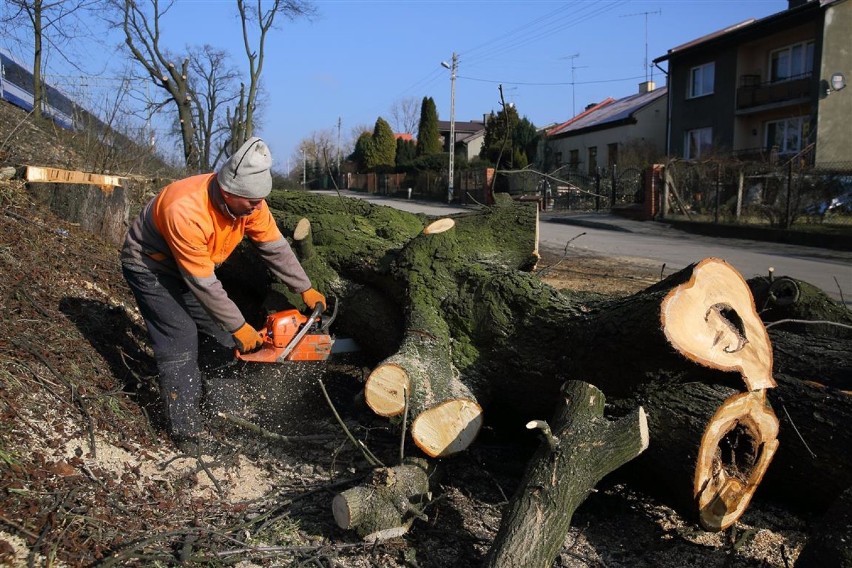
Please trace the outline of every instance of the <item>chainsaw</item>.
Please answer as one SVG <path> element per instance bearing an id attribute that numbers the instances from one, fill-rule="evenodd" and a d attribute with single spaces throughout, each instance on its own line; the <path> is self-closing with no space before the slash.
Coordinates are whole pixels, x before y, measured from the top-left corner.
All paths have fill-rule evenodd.
<path id="1" fill-rule="evenodd" d="M 355 351 L 358 347 L 349 339 L 336 340 L 329 333 L 329 327 L 336 317 L 338 305 L 331 297 L 331 315 L 324 315 L 325 306 L 319 302 L 310 315 L 305 315 L 295 308 L 268 314 L 264 327 L 259 331 L 264 338 L 262 345 L 255 351 L 244 353 L 235 350 L 236 359 L 249 362 L 274 363 L 289 361 L 326 361 L 332 353 Z"/>

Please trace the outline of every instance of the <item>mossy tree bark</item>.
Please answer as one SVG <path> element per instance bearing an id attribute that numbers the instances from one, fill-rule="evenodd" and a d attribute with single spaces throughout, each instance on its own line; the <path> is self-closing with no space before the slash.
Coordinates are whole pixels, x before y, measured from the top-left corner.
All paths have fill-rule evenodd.
<path id="1" fill-rule="evenodd" d="M 340 297 L 342 305 L 335 332 L 353 337 L 376 361 L 371 407 L 388 416 L 399 415 L 408 404 L 413 434 L 422 430 L 429 441 L 416 443 L 427 455 L 446 456 L 466 448 L 484 419 L 496 428 L 521 426 L 532 418 L 551 415 L 564 381 L 579 376 L 601 390 L 614 404 L 621 400 L 635 408 L 641 392 L 654 391 L 667 395 L 640 401 L 651 418 L 652 447 L 668 448 L 670 455 L 657 454 L 659 467 L 683 468 L 679 476 L 686 503 L 695 500 L 695 467 L 702 441 L 718 409 L 738 393 L 746 392 L 758 417 L 741 416 L 726 422 L 714 444 L 745 431 L 757 461 L 772 444 L 771 412 L 761 401 L 773 398 L 773 350 L 744 279 L 721 259 L 705 259 L 630 297 L 598 300 L 552 289 L 529 271 L 536 264 L 536 208 L 507 203 L 452 217 L 449 229 L 433 232 L 424 229 L 434 220 L 353 199 L 323 198 L 304 193 L 272 192 L 269 202 L 283 231 L 291 238 L 300 219 L 309 218 L 313 255 L 303 263 L 317 289 Z M 690 429 L 680 429 L 673 407 L 693 405 L 690 383 L 721 390 L 690 414 Z M 750 491 L 737 490 L 739 502 L 724 501 L 725 514 L 750 498 Z M 285 299 L 298 307 L 301 301 L 280 286 L 272 286 Z M 421 430 L 418 421 L 432 413 L 440 418 Z M 802 414 L 815 410 L 810 399 L 801 403 Z M 248 280 L 258 275 L 248 270 L 233 270 Z M 790 465 L 814 474 L 807 462 Z M 658 482 L 658 491 L 680 483 Z M 669 456 L 681 455 L 677 466 Z M 763 426 L 743 429 L 743 423 Z"/>

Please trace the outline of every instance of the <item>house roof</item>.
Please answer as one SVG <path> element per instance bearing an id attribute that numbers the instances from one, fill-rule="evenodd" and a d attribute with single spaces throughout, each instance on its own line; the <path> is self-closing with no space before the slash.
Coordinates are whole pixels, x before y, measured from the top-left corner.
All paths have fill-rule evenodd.
<path id="1" fill-rule="evenodd" d="M 793 7 L 760 19 L 749 19 L 706 35 L 668 50 L 667 54 L 654 59 L 653 63 L 663 62 L 674 56 L 681 55 L 696 48 L 705 49 L 724 42 L 734 40 L 744 35 L 748 36 L 757 33 L 772 29 L 776 26 L 785 26 L 796 25 L 802 22 L 804 17 L 810 12 L 816 12 L 825 6 L 845 0 L 808 0 L 799 5 Z"/>
<path id="2" fill-rule="evenodd" d="M 457 134 L 466 133 L 474 133 L 485 129 L 485 123 L 478 121 L 473 121 L 465 122 L 455 121 L 455 131 Z M 438 128 L 440 132 L 449 131 L 450 129 L 450 121 L 442 121 L 438 120 Z"/>
<path id="3" fill-rule="evenodd" d="M 630 120 L 637 111 L 666 95 L 667 91 L 666 86 L 649 92 L 636 94 L 617 100 L 609 98 L 583 112 L 570 120 L 559 125 L 547 131 L 546 136 L 559 136 L 580 131 L 615 126 Z"/>

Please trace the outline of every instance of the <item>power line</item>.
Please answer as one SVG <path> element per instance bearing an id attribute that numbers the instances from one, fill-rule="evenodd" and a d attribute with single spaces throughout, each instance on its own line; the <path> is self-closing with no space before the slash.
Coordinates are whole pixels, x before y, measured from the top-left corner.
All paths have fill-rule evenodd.
<path id="1" fill-rule="evenodd" d="M 641 76 L 627 77 L 614 79 L 572 82 L 528 82 L 512 81 L 494 80 L 458 75 L 458 79 L 463 79 L 480 82 L 527 86 L 553 86 L 584 85 L 622 82 L 630 80 L 634 80 L 644 78 Z"/>

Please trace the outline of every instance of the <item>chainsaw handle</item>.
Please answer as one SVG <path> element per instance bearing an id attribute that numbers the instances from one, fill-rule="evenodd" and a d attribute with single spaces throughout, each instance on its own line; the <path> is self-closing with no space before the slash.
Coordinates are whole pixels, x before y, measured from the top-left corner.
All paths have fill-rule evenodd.
<path id="1" fill-rule="evenodd" d="M 325 304 L 322 302 L 317 302 L 309 318 L 312 320 L 314 320 L 320 316 L 324 312 L 326 308 Z"/>

